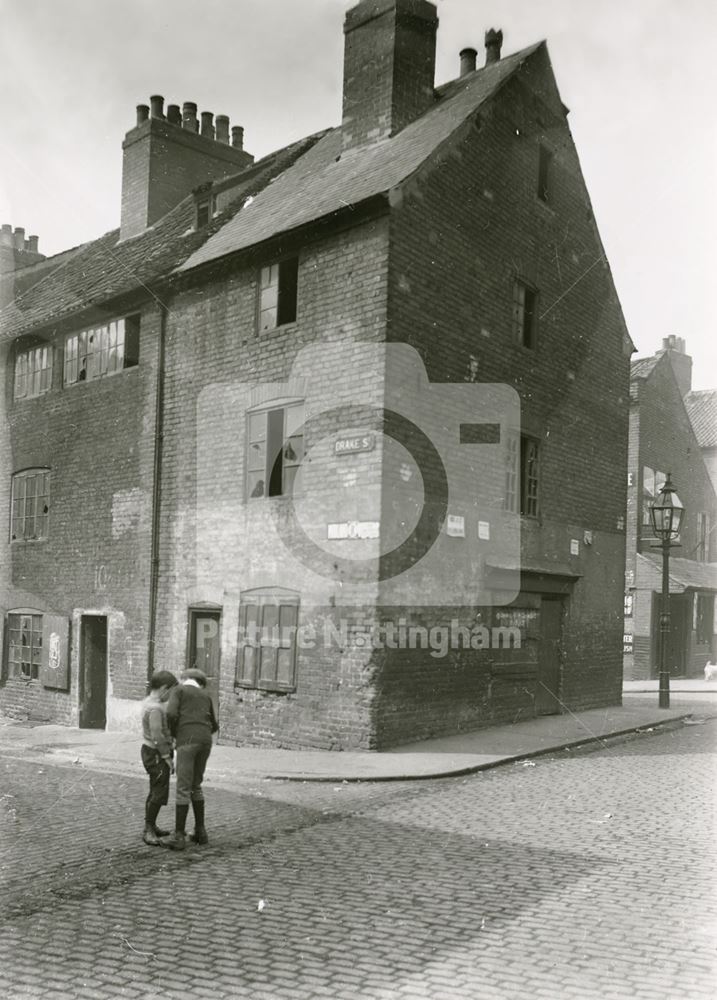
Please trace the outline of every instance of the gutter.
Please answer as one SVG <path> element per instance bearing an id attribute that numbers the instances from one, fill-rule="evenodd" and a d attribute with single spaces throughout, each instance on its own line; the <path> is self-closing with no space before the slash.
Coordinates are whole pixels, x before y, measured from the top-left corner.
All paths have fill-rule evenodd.
<path id="1" fill-rule="evenodd" d="M 164 397 L 166 334 L 168 307 L 160 301 L 160 323 L 157 364 L 155 415 L 155 432 L 153 466 L 151 542 L 147 670 L 148 681 L 154 672 L 157 612 L 159 581 L 161 482 L 164 430 Z"/>

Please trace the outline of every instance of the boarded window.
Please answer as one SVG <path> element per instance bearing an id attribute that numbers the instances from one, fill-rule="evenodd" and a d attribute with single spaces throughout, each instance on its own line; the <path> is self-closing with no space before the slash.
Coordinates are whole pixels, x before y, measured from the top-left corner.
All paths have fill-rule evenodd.
<path id="1" fill-rule="evenodd" d="M 521 281 L 515 281 L 513 289 L 513 328 L 515 339 L 523 346 L 534 349 L 537 341 L 537 309 L 538 295 L 537 291 Z"/>
<path id="2" fill-rule="evenodd" d="M 262 331 L 295 322 L 297 314 L 298 270 L 298 258 L 294 257 L 263 267 L 260 275 L 259 330 Z"/>
<path id="3" fill-rule="evenodd" d="M 42 540 L 48 537 L 50 491 L 50 472 L 45 469 L 32 469 L 15 474 L 12 479 L 11 524 L 10 541 Z"/>
<path id="4" fill-rule="evenodd" d="M 304 421 L 304 403 L 300 402 L 282 407 L 249 413 L 247 424 L 247 494 L 249 498 L 286 495 L 292 492 L 296 475 L 304 453 L 303 425 Z"/>
<path id="5" fill-rule="evenodd" d="M 298 624 L 298 594 L 264 592 L 241 595 L 237 658 L 235 686 L 282 692 L 295 691 L 296 649 L 296 636 Z"/>
<path id="6" fill-rule="evenodd" d="M 36 397 L 45 393 L 51 388 L 52 378 L 52 348 L 48 345 L 44 345 L 20 352 L 16 356 L 15 366 L 14 395 L 15 399 Z"/>
<path id="7" fill-rule="evenodd" d="M 64 372 L 64 384 L 68 385 L 100 378 L 137 365 L 139 360 L 139 315 L 123 318 L 68 336 L 65 341 Z"/>

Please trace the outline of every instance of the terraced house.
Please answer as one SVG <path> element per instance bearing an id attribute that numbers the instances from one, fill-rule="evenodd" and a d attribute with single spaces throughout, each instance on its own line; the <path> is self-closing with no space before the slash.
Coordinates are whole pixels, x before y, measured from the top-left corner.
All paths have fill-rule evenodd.
<path id="1" fill-rule="evenodd" d="M 462 50 L 458 78 L 435 87 L 436 7 L 422 0 L 364 0 L 346 14 L 342 123 L 254 162 L 226 119 L 152 98 L 125 139 L 121 227 L 91 244 L 14 272 L 14 299 L 3 311 L 6 408 L 10 430 L 2 458 L 9 519 L 2 587 L 6 641 L 0 708 L 90 726 L 131 726 L 151 669 L 197 662 L 210 674 L 223 740 L 298 746 L 374 748 L 513 718 L 619 702 L 621 691 L 627 435 L 630 343 L 544 42 L 503 57 L 501 32 L 487 32 L 485 64 L 477 69 L 475 49 Z M 520 641 L 496 646 L 494 635 L 510 629 Z"/>

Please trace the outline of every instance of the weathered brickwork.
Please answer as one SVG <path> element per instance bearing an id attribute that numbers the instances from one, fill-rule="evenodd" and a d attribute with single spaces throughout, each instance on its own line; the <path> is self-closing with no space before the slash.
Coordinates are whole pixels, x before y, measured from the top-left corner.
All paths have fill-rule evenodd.
<path id="1" fill-rule="evenodd" d="M 140 363 L 114 375 L 72 385 L 63 386 L 63 350 L 66 335 L 92 326 L 92 322 L 74 324 L 46 334 L 54 356 L 51 390 L 37 398 L 13 400 L 14 353 L 42 340 L 41 334 L 17 340 L 8 350 L 4 388 L 9 447 L 2 457 L 2 491 L 10 511 L 11 478 L 14 472 L 37 467 L 50 471 L 49 530 L 47 540 L 8 542 L 10 525 L 6 523 L 3 549 L 9 570 L 2 596 L 3 612 L 21 607 L 70 618 L 70 681 L 68 692 L 46 690 L 40 681 L 5 675 L 0 692 L 0 710 L 13 715 L 32 715 L 58 722 L 77 723 L 79 708 L 79 616 L 84 613 L 108 616 L 108 725 L 123 722 L 123 704 L 145 695 L 147 670 L 147 628 L 154 437 L 158 311 L 146 308 L 140 319 Z"/>
<path id="2" fill-rule="evenodd" d="M 574 574 L 575 582 L 565 610 L 561 701 L 570 709 L 620 702 L 625 483 L 618 471 L 626 461 L 629 354 L 623 350 L 624 327 L 570 136 L 556 94 L 542 91 L 540 78 L 512 82 L 490 112 L 465 127 L 462 141 L 449 144 L 440 160 L 420 171 L 392 212 L 389 336 L 418 347 L 432 381 L 506 382 L 521 395 L 523 429 L 541 440 L 541 518 L 523 520 L 523 565 L 554 561 L 556 571 Z M 379 680 L 378 711 L 391 717 L 392 729 L 427 735 L 511 717 L 525 710 L 523 688 L 487 700 L 492 656 L 483 652 L 437 660 L 417 659 L 409 670 L 405 654 L 386 657 Z M 511 298 L 514 277 L 526 278 L 540 294 L 538 345 L 534 351 L 516 344 L 511 325 Z M 537 200 L 538 145 L 542 141 L 554 152 L 550 206 Z M 462 622 L 475 620 L 475 608 L 453 610 Z M 571 556 L 570 540 L 579 542 L 579 555 Z M 435 609 L 433 621 L 443 620 L 446 609 Z"/>

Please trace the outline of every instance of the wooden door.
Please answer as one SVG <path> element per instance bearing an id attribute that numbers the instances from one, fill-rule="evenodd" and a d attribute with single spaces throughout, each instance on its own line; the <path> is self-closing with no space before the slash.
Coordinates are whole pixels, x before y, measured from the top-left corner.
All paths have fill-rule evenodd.
<path id="1" fill-rule="evenodd" d="M 187 667 L 195 667 L 201 669 L 207 676 L 207 690 L 210 694 L 214 703 L 215 712 L 218 719 L 219 705 L 219 689 L 221 642 L 221 610 L 189 609 L 189 639 L 187 657 Z"/>
<path id="2" fill-rule="evenodd" d="M 560 714 L 560 691 L 561 675 L 563 602 L 559 597 L 550 597 L 543 595 L 541 599 L 540 618 L 540 636 L 538 642 L 538 664 L 535 705 L 536 715 Z"/>
<path id="3" fill-rule="evenodd" d="M 106 616 L 83 615 L 81 619 L 80 634 L 80 702 L 79 723 L 81 728 L 106 729 L 107 668 L 107 620 Z"/>

